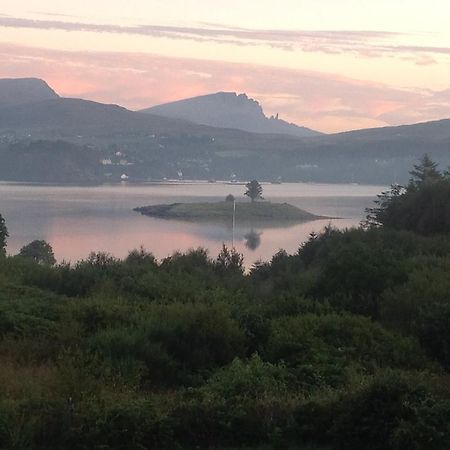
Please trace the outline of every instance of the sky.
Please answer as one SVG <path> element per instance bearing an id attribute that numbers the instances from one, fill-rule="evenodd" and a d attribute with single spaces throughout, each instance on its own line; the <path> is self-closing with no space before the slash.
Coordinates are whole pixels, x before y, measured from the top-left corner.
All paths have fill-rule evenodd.
<path id="1" fill-rule="evenodd" d="M 325 132 L 413 123 L 450 117 L 450 0 L 444 0 L 219 0 L 82 0 L 63 2 L 59 0 L 2 0 L 0 6 L 0 77 L 37 77 L 45 79 L 60 95 L 118 104 L 135 110 L 166 102 L 221 91 L 244 92 L 259 101 L 268 115 L 279 113 L 281 118 Z"/>

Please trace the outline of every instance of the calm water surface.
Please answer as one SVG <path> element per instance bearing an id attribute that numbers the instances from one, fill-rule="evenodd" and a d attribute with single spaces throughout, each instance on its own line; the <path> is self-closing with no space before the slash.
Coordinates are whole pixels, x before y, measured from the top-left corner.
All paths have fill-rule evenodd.
<path id="1" fill-rule="evenodd" d="M 216 201 L 224 199 L 230 192 L 239 200 L 243 199 L 244 186 L 221 183 L 199 183 L 135 185 L 128 184 L 96 187 L 68 187 L 13 184 L 0 184 L 0 213 L 5 217 L 10 234 L 7 251 L 13 255 L 25 244 L 35 239 L 43 239 L 51 243 L 58 260 L 75 261 L 87 257 L 91 251 L 106 251 L 118 257 L 125 257 L 129 250 L 143 246 L 159 258 L 163 258 L 178 250 L 183 251 L 201 246 L 208 248 L 212 256 L 216 256 L 224 242 L 231 246 L 233 237 L 231 218 L 229 224 L 205 224 L 148 218 L 132 211 L 133 207 L 161 203 Z M 297 184 L 264 185 L 264 197 L 272 201 L 289 203 L 319 215 L 342 218 L 329 220 L 320 220 L 286 227 L 282 225 L 265 227 L 258 223 L 242 225 L 236 224 L 234 236 L 235 247 L 243 253 L 247 267 L 259 260 L 268 260 L 281 248 L 293 254 L 312 231 L 318 232 L 331 222 L 335 227 L 343 228 L 357 225 L 364 216 L 364 210 L 385 187 L 380 186 L 310 184 Z"/>

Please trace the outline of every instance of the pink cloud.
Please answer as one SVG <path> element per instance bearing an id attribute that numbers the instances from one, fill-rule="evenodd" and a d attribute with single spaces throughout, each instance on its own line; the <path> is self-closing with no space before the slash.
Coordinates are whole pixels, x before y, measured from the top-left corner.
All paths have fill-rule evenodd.
<path id="1" fill-rule="evenodd" d="M 15 17 L 0 15 L 0 27 L 20 29 L 49 30 L 62 30 L 68 32 L 82 32 L 135 35 L 141 36 L 179 40 L 189 40 L 199 42 L 225 43 L 240 46 L 268 46 L 287 51 L 298 49 L 307 52 L 318 52 L 332 55 L 345 53 L 371 58 L 386 56 L 396 56 L 412 59 L 421 65 L 434 63 L 434 58 L 430 55 L 450 56 L 450 46 L 424 46 L 408 44 L 400 44 L 396 42 L 397 38 L 411 37 L 412 33 L 404 33 L 388 31 L 360 30 L 294 30 L 272 29 L 256 29 L 226 26 L 221 24 L 212 24 L 204 23 L 199 26 L 178 26 L 149 24 L 130 26 L 62 20 L 65 16 L 77 19 L 77 17 L 43 13 L 51 18 L 38 20 L 25 17 Z"/>
<path id="2" fill-rule="evenodd" d="M 245 92 L 260 101 L 268 114 L 280 113 L 282 118 L 323 131 L 336 131 L 352 129 L 362 126 L 375 126 L 431 120 L 450 116 L 450 102 L 448 91 L 443 93 L 398 89 L 381 84 L 351 79 L 324 73 L 277 68 L 266 66 L 167 57 L 145 54 L 109 52 L 69 52 L 17 46 L 9 44 L 0 44 L 0 57 L 3 63 L 0 69 L 0 77 L 41 77 L 63 96 L 77 96 L 108 103 L 117 103 L 132 109 L 138 109 L 173 100 L 220 91 L 230 91 Z"/>

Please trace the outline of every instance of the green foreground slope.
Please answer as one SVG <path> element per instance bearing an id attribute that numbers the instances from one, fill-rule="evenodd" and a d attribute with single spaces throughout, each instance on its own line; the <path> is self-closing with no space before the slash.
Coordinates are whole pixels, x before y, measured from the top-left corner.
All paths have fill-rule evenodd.
<path id="1" fill-rule="evenodd" d="M 23 450 L 123 449 L 185 449 L 238 448 L 382 450 L 447 450 L 450 437 L 450 232 L 447 215 L 435 214 L 435 208 L 422 208 L 422 225 L 398 220 L 398 210 L 418 212 L 412 199 L 430 195 L 436 208 L 447 208 L 449 198 L 439 195 L 450 182 L 449 176 L 429 169 L 417 171 L 420 181 L 415 180 L 403 191 L 381 196 L 378 207 L 369 213 L 369 227 L 342 231 L 326 228 L 319 236 L 313 235 L 293 256 L 280 251 L 269 262 L 256 264 L 248 275 L 243 272 L 241 255 L 224 247 L 216 259 L 200 248 L 159 261 L 143 250 L 132 251 L 123 261 L 102 253 L 93 255 L 75 265 L 42 265 L 23 257 L 5 257 L 0 246 L 0 449 Z"/>
<path id="2" fill-rule="evenodd" d="M 248 276 L 242 273 L 239 258 L 226 251 L 213 261 L 201 250 L 175 255 L 159 263 L 143 252 L 134 252 L 124 261 L 96 254 L 75 266 L 46 267 L 20 258 L 0 258 L 0 449 L 140 448 L 145 449 L 255 447 L 267 445 L 277 448 L 318 446 L 340 449 L 445 450 L 450 438 L 449 345 L 450 240 L 446 237 L 422 238 L 403 232 L 353 230 L 347 232 L 329 231 L 305 245 L 297 256 L 276 255 L 271 262 L 254 268 Z"/>

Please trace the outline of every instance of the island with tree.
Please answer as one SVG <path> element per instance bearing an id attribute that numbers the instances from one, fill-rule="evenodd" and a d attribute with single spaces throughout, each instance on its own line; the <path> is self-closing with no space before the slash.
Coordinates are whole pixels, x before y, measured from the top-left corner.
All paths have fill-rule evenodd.
<path id="1" fill-rule="evenodd" d="M 303 222 L 321 219 L 326 217 L 316 215 L 287 203 L 275 203 L 264 200 L 262 195 L 263 189 L 260 183 L 255 179 L 245 185 L 246 189 L 244 195 L 250 199 L 250 202 L 237 202 L 234 196 L 230 194 L 226 197 L 224 201 L 214 202 L 179 203 L 153 205 L 135 208 L 134 210 L 144 215 L 158 218 L 197 221 L 226 221 L 231 220 L 233 216 L 239 221 L 244 223 L 253 222 Z"/>

